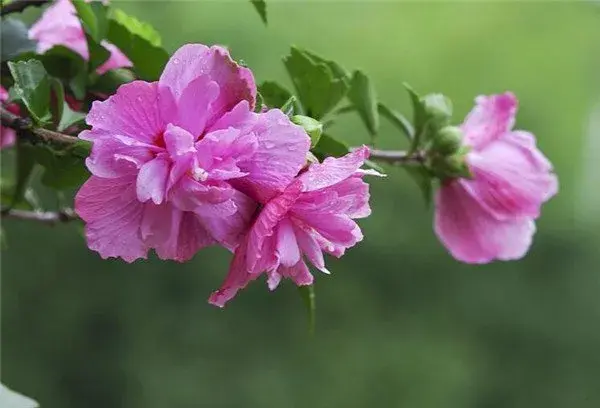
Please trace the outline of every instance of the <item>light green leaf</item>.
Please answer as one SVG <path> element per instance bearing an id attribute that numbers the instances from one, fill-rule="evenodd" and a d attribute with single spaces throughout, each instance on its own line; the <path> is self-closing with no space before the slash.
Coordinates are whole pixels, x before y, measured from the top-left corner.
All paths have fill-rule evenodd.
<path id="1" fill-rule="evenodd" d="M 415 132 L 413 127 L 409 120 L 401 114 L 395 111 L 380 102 L 378 105 L 378 110 L 382 117 L 386 118 L 390 122 L 403 132 L 410 142 L 412 141 Z"/>
<path id="2" fill-rule="evenodd" d="M 284 58 L 284 63 L 293 83 L 306 115 L 320 120 L 337 105 L 346 94 L 349 87 L 347 73 L 337 64 L 332 61 L 327 61 L 307 51 L 292 47 L 290 55 Z"/>
<path id="3" fill-rule="evenodd" d="M 73 125 L 82 123 L 85 121 L 86 115 L 81 112 L 73 111 L 66 102 L 64 102 L 63 113 L 57 130 L 62 131 L 68 128 Z"/>
<path id="4" fill-rule="evenodd" d="M 1 44 L 0 49 L 2 62 L 12 59 L 24 53 L 30 52 L 34 52 L 36 48 L 36 43 L 28 38 L 28 30 L 25 24 L 21 20 L 10 18 L 2 19 L 2 23 L 0 26 L 0 36 Z"/>
<path id="5" fill-rule="evenodd" d="M 308 328 L 310 335 L 314 334 L 315 330 L 316 322 L 316 298 L 314 289 L 314 285 L 306 285 L 304 286 L 298 286 L 298 290 L 306 309 L 308 318 Z"/>
<path id="6" fill-rule="evenodd" d="M 33 60 L 14 62 L 8 61 L 8 66 L 15 82 L 15 90 L 36 122 L 42 125 L 47 123 L 51 119 L 50 110 L 50 81 L 47 73 L 43 65 L 39 60 Z"/>
<path id="7" fill-rule="evenodd" d="M 121 10 L 116 9 L 110 19 L 107 38 L 111 42 L 119 48 L 134 64 L 134 70 L 141 79 L 152 81 L 158 79 L 164 68 L 169 58 L 169 54 L 161 47 L 161 40 L 159 35 L 150 24 L 141 22 L 135 18 L 128 15 Z"/>
<path id="8" fill-rule="evenodd" d="M 350 89 L 348 93 L 348 97 L 365 124 L 372 138 L 377 134 L 379 127 L 379 120 L 377 96 L 373 85 L 370 79 L 361 71 L 355 71 L 351 81 Z"/>
<path id="9" fill-rule="evenodd" d="M 311 140 L 311 146 L 314 147 L 318 144 L 320 138 L 323 132 L 323 124 L 315 119 L 306 116 L 300 115 L 296 115 L 291 117 L 291 121 L 296 124 L 302 127 L 309 136 Z"/>
<path id="10" fill-rule="evenodd" d="M 414 118 L 413 117 L 414 133 L 414 137 L 412 141 L 410 152 L 414 152 L 420 148 L 424 138 L 428 126 L 427 119 L 427 115 L 424 104 L 421 98 L 410 85 L 405 83 L 404 85 L 408 92 L 412 103 Z"/>
<path id="11" fill-rule="evenodd" d="M 297 109 L 297 102 L 296 97 L 292 95 L 281 107 L 281 111 L 289 117 L 295 114 Z"/>
<path id="12" fill-rule="evenodd" d="M 261 19 L 266 26 L 267 23 L 267 17 L 266 4 L 265 0 L 250 0 L 253 5 L 260 16 Z"/>

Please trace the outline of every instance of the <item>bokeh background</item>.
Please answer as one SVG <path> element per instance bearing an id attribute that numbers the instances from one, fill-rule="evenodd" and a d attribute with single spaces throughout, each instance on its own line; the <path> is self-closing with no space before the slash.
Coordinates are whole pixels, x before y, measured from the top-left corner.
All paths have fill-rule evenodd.
<path id="1" fill-rule="evenodd" d="M 40 401 L 43 408 L 345 407 L 468 408 L 583 408 L 600 406 L 600 284 L 598 163 L 600 159 L 600 83 L 600 7 L 590 2 L 518 2 L 268 1 L 269 25 L 265 28 L 249 3 L 245 1 L 113 1 L 116 5 L 156 26 L 170 52 L 185 42 L 224 43 L 253 69 L 258 80 L 275 79 L 289 84 L 281 60 L 293 43 L 339 62 L 348 69 L 361 68 L 373 77 L 381 100 L 410 115 L 407 96 L 401 84 L 406 81 L 422 92 L 443 92 L 453 99 L 458 123 L 470 108 L 475 95 L 513 90 L 521 100 L 517 126 L 531 130 L 538 136 L 539 146 L 555 164 L 562 192 L 544 208 L 533 249 L 524 261 L 476 267 L 457 263 L 448 255 L 432 233 L 432 211 L 424 206 L 418 190 L 402 169 L 390 168 L 386 180 L 371 180 L 373 216 L 361 222 L 366 239 L 341 260 L 328 259 L 331 276 L 317 276 L 317 333 L 308 335 L 305 310 L 294 286 L 286 282 L 278 291 L 269 294 L 263 282 L 255 282 L 223 311 L 207 305 L 206 298 L 225 276 L 229 255 L 220 249 L 204 250 L 189 263 L 104 261 L 86 248 L 77 225 L 44 226 L 11 220 L 3 222 L 10 246 L 2 254 L 2 382 Z M 355 144 L 368 140 L 359 119 L 348 115 L 331 132 Z M 383 125 L 381 147 L 401 148 L 405 140 L 394 128 Z M 24 16 L 31 22 L 38 15 L 32 10 Z"/>

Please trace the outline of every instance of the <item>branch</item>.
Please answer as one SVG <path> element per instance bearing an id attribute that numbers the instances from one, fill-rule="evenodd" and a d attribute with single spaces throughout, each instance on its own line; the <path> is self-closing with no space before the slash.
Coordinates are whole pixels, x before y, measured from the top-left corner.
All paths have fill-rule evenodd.
<path id="1" fill-rule="evenodd" d="M 15 209 L 6 209 L 1 211 L 0 214 L 1 218 L 11 218 L 25 220 L 36 221 L 44 224 L 53 225 L 60 223 L 67 223 L 71 221 L 79 220 L 79 218 L 72 209 L 65 209 L 58 212 L 53 212 L 49 211 L 45 212 L 39 211 L 31 211 Z"/>
<path id="2" fill-rule="evenodd" d="M 26 8 L 30 6 L 34 6 L 38 7 L 43 5 L 49 2 L 51 0 L 14 0 L 5 5 L 3 0 L 3 5 L 1 11 L 1 16 L 9 15 L 10 13 L 21 12 Z"/>
<path id="3" fill-rule="evenodd" d="M 17 131 L 19 134 L 40 139 L 46 142 L 52 142 L 65 145 L 73 145 L 82 141 L 76 137 L 52 131 L 42 128 L 34 127 L 30 120 L 22 118 L 12 113 L 3 107 L 0 107 L 1 121 L 2 125 L 9 127 Z"/>
<path id="4" fill-rule="evenodd" d="M 423 164 L 425 161 L 425 157 L 423 152 L 417 151 L 413 153 L 409 153 L 405 151 L 393 150 L 388 150 L 370 149 L 370 159 L 373 160 L 390 164 L 400 165 L 413 164 Z"/>

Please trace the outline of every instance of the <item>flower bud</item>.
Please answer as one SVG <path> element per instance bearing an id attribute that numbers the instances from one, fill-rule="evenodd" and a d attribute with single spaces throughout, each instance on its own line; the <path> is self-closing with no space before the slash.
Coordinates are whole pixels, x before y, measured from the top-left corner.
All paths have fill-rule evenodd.
<path id="1" fill-rule="evenodd" d="M 462 143 L 463 133 L 461 129 L 457 127 L 453 126 L 446 126 L 439 130 L 434 136 L 432 143 L 432 150 L 441 154 L 444 156 L 448 156 L 453 154 L 457 152 L 461 147 Z"/>
<path id="2" fill-rule="evenodd" d="M 443 94 L 428 94 L 421 99 L 426 113 L 434 127 L 439 128 L 448 124 L 452 115 L 453 108 L 451 100 Z"/>
<path id="3" fill-rule="evenodd" d="M 295 124 L 303 127 L 306 132 L 310 137 L 311 141 L 311 147 L 315 147 L 320 138 L 323 131 L 323 125 L 317 120 L 307 116 L 300 115 L 296 115 L 291 117 L 291 121 Z"/>
<path id="4" fill-rule="evenodd" d="M 446 157 L 444 160 L 446 175 L 453 178 L 467 178 L 469 179 L 473 177 L 469 167 L 466 161 L 466 154 L 459 153 L 451 156 Z"/>

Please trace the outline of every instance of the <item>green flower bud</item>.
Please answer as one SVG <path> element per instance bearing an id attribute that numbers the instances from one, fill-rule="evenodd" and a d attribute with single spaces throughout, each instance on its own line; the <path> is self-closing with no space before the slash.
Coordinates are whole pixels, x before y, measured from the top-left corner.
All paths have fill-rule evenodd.
<path id="1" fill-rule="evenodd" d="M 461 129 L 457 127 L 453 126 L 446 126 L 441 129 L 434 135 L 432 143 L 432 150 L 444 156 L 448 156 L 454 154 L 461 148 L 462 144 L 463 134 Z"/>
<path id="2" fill-rule="evenodd" d="M 464 178 L 471 179 L 473 176 L 467 163 L 465 154 L 460 153 L 445 158 L 444 162 L 446 169 L 446 176 L 454 178 Z"/>
<path id="3" fill-rule="evenodd" d="M 438 128 L 447 125 L 450 121 L 453 109 L 451 100 L 443 94 L 430 94 L 423 97 L 422 101 L 425 111 L 433 126 Z"/>
<path id="4" fill-rule="evenodd" d="M 306 132 L 310 137 L 311 141 L 311 147 L 316 146 L 322 134 L 323 130 L 323 125 L 317 120 L 307 116 L 300 115 L 296 115 L 291 117 L 291 121 L 295 124 L 303 127 Z"/>

